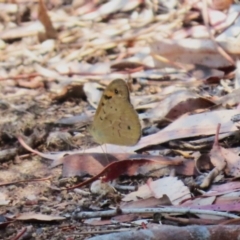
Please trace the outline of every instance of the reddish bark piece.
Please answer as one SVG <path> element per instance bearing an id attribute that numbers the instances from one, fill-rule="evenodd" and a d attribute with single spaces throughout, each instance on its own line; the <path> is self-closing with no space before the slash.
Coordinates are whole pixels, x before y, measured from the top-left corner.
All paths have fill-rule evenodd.
<path id="1" fill-rule="evenodd" d="M 168 220 L 178 223 L 182 225 L 216 225 L 220 223 L 225 221 L 225 218 L 224 220 L 210 219 L 193 218 L 189 217 L 191 218 L 187 218 L 175 217 L 165 216 L 165 219 Z"/>
<path id="2" fill-rule="evenodd" d="M 174 169 L 176 170 L 176 174 L 179 175 L 189 176 L 198 175 L 197 171 L 195 167 L 195 164 L 193 160 L 188 160 L 190 159 L 183 161 L 183 164 L 175 166 Z"/>
<path id="3" fill-rule="evenodd" d="M 118 161 L 118 160 L 114 155 L 97 153 L 96 154 L 92 153 L 94 154 L 77 154 L 69 155 L 63 158 L 63 171 L 62 173 L 63 177 L 82 176 L 87 175 L 85 174 L 92 175 L 92 176 L 96 175 L 104 169 L 104 167 L 113 162 Z"/>
<path id="4" fill-rule="evenodd" d="M 127 162 L 120 162 L 119 165 L 116 165 L 116 169 L 111 169 L 110 171 L 119 172 L 119 166 L 123 169 L 127 170 L 127 172 L 122 172 L 129 175 L 140 174 L 144 174 L 144 169 L 140 169 L 139 166 L 148 163 L 142 161 L 154 161 L 150 164 L 161 164 L 165 166 L 177 165 L 182 163 L 183 161 L 182 159 L 172 160 L 166 157 L 158 156 L 141 155 L 135 154 L 136 155 L 124 154 L 107 154 L 95 153 L 89 154 L 75 154 L 64 157 L 62 161 L 63 165 L 63 177 L 67 177 L 79 175 L 77 176 L 83 176 L 87 174 L 93 176 L 99 174 L 107 165 L 119 161 L 124 160 Z M 140 160 L 138 164 L 130 162 L 133 161 Z M 149 169 L 149 165 L 146 165 L 145 173 Z M 127 168 L 126 165 L 130 163 L 130 164 Z M 110 167 L 114 168 L 114 166 Z"/>
<path id="5" fill-rule="evenodd" d="M 90 179 L 72 187 L 66 189 L 69 189 L 67 190 L 73 189 L 77 187 L 81 187 L 91 183 L 100 177 L 104 176 L 104 180 L 106 181 L 110 181 L 115 179 L 122 174 L 127 174 L 131 176 L 137 173 L 139 167 L 144 165 L 151 164 L 156 164 L 168 166 L 172 166 L 181 164 L 184 162 L 180 159 L 181 160 L 168 160 L 166 159 L 161 161 L 145 159 L 135 159 L 131 160 L 127 159 L 128 160 L 123 160 L 115 162 L 113 162 L 109 164 L 98 174 Z"/>

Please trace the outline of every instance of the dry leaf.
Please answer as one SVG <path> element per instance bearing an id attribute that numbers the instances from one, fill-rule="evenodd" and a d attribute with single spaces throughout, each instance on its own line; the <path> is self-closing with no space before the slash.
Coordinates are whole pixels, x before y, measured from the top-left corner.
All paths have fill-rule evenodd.
<path id="1" fill-rule="evenodd" d="M 142 186 L 135 192 L 132 192 L 124 197 L 122 200 L 125 201 L 135 201 L 140 198 L 145 199 L 149 198 L 153 196 L 156 198 L 161 198 L 165 195 L 167 196 L 173 205 L 177 205 L 184 200 L 187 199 L 191 198 L 190 192 L 188 188 L 183 184 L 181 180 L 179 180 L 175 177 L 165 177 L 154 181 L 150 181 L 149 183 Z"/>

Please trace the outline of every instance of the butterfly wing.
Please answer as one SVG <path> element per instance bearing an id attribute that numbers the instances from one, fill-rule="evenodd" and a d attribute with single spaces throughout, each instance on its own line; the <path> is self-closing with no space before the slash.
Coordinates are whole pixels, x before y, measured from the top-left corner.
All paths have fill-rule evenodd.
<path id="1" fill-rule="evenodd" d="M 139 140 L 141 136 L 141 127 L 137 113 L 134 109 L 130 101 L 128 88 L 126 84 L 123 80 L 119 79 L 113 81 L 105 90 L 102 97 L 95 115 L 93 123 L 90 131 L 95 141 L 101 144 L 107 143 L 119 145 L 123 145 L 127 146 L 136 144 Z"/>

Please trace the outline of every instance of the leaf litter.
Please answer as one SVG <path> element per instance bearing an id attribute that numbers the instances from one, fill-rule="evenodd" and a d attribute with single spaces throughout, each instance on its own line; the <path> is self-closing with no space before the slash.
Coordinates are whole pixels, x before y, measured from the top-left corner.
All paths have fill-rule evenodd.
<path id="1" fill-rule="evenodd" d="M 202 228 L 203 237 L 207 231 L 211 239 L 223 238 L 236 240 L 239 230 L 239 98 L 239 22 L 239 6 L 231 1 L 215 1 L 211 3 L 191 1 L 180 3 L 176 1 L 115 1 L 85 2 L 76 0 L 71 2 L 42 0 L 37 3 L 17 2 L 11 3 L 7 1 L 1 3 L 0 44 L 0 113 L 0 189 L 0 235 L 2 239 L 79 239 L 112 238 L 139 239 L 150 234 L 153 239 L 158 239 L 159 234 L 171 240 L 173 232 L 181 239 L 191 239 Z M 134 146 L 124 147 L 107 144 L 103 146 L 96 145 L 89 134 L 88 129 L 104 88 L 117 77 L 127 80 L 131 93 L 131 101 L 138 111 L 143 133 L 141 140 Z"/>

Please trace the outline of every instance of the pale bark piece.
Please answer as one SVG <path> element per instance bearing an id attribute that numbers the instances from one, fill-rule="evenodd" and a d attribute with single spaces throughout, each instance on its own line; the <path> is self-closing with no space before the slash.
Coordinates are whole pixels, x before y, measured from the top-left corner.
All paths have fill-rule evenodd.
<path id="1" fill-rule="evenodd" d="M 15 219 L 20 220 L 31 220 L 35 219 L 33 220 L 44 221 L 58 221 L 66 219 L 64 218 L 66 217 L 58 216 L 49 215 L 38 213 L 22 213 Z"/>
<path id="2" fill-rule="evenodd" d="M 185 113 L 193 111 L 193 110 L 207 108 L 214 105 L 212 102 L 199 96 L 198 94 L 192 91 L 188 90 L 179 90 L 169 95 L 164 99 L 160 102 L 159 102 L 157 106 L 149 110 L 142 114 L 142 118 L 143 117 L 151 119 L 151 121 L 163 119 L 165 117 L 172 120 L 175 119 Z"/>

